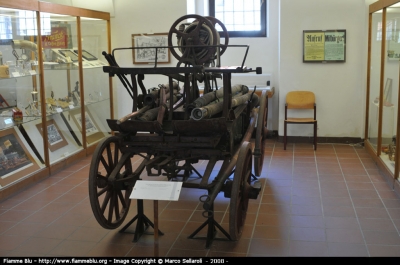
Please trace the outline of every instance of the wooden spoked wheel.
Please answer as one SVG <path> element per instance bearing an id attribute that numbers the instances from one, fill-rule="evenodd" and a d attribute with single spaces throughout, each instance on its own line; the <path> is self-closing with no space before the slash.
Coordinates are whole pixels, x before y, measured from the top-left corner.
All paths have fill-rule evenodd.
<path id="1" fill-rule="evenodd" d="M 266 135 L 267 118 L 268 114 L 267 102 L 268 98 L 266 89 L 262 93 L 258 113 L 257 122 L 256 135 L 254 153 L 254 173 L 256 177 L 261 175 L 264 159 L 264 142 Z"/>
<path id="2" fill-rule="evenodd" d="M 126 178 L 132 175 L 132 164 L 129 156 L 125 161 L 120 161 L 122 157 L 118 137 L 112 136 L 102 140 L 98 145 L 94 152 L 91 163 L 89 175 L 89 195 L 91 207 L 94 215 L 99 224 L 106 229 L 114 229 L 119 227 L 126 217 L 129 210 L 130 202 L 129 197 L 132 191 L 133 184 L 122 181 Z M 114 172 L 115 176 L 114 180 L 109 179 L 117 167 L 121 167 L 118 172 Z"/>
<path id="3" fill-rule="evenodd" d="M 241 236 L 246 217 L 247 210 L 248 206 L 249 197 L 248 195 L 251 188 L 250 184 L 252 171 L 252 159 L 251 144 L 248 142 L 244 142 L 240 148 L 232 185 L 231 194 L 229 213 L 229 233 L 232 240 L 238 240 Z"/>

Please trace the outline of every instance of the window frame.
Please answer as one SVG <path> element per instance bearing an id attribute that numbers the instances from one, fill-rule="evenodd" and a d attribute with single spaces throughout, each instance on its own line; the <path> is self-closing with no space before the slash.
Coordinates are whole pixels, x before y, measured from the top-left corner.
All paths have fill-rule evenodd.
<path id="1" fill-rule="evenodd" d="M 257 31 L 228 31 L 229 38 L 230 37 L 267 37 L 267 3 L 266 5 L 267 0 L 263 0 L 262 2 L 261 11 L 261 18 L 260 22 L 261 30 Z M 209 15 L 213 17 L 215 17 L 215 0 L 208 0 L 209 2 Z M 220 31 L 219 33 L 221 37 L 226 37 L 223 35 L 225 35 L 223 31 L 222 32 Z"/>

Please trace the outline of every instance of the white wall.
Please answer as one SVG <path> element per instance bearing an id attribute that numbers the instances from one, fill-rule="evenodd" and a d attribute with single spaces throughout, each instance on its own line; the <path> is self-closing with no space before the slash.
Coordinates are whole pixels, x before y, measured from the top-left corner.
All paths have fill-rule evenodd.
<path id="1" fill-rule="evenodd" d="M 186 0 L 169 0 L 166 2 L 162 2 L 155 0 L 140 0 L 128 1 L 114 0 L 115 17 L 111 18 L 112 38 L 112 48 L 131 46 L 130 34 L 168 32 L 175 21 L 186 14 Z M 240 44 L 251 46 L 246 61 L 247 66 L 252 68 L 259 67 L 263 67 L 263 73 L 272 74 L 271 85 L 278 89 L 277 81 L 279 80 L 278 66 L 279 58 L 278 50 L 279 8 L 279 0 L 270 0 L 268 8 L 269 20 L 268 31 L 269 29 L 269 38 L 230 38 L 229 44 L 235 45 Z M 115 85 L 117 92 L 116 117 L 126 115 L 130 111 L 132 104 L 127 93 L 118 80 L 116 80 Z M 232 48 L 226 51 L 222 58 L 222 65 L 240 65 L 245 51 Z M 269 115 L 271 119 L 270 123 L 274 130 L 278 130 L 278 96 L 276 95 L 270 102 L 270 111 Z M 151 87 L 167 81 L 156 77 L 146 77 L 145 84 Z M 117 59 L 120 66 L 133 67 L 132 61 L 128 54 Z M 197 8 L 204 5 L 203 0 L 196 0 Z M 174 57 L 169 66 L 175 66 L 177 61 Z M 201 15 L 205 15 L 203 8 L 196 12 Z M 265 85 L 266 80 L 261 85 Z"/>
<path id="2" fill-rule="evenodd" d="M 272 130 L 279 130 L 279 135 L 283 134 L 284 101 L 286 93 L 291 90 L 310 90 L 315 92 L 317 98 L 319 127 L 318 134 L 322 137 L 363 137 L 364 126 L 367 43 L 368 7 L 365 0 L 304 0 L 300 1 L 286 0 L 268 0 L 268 7 L 269 22 L 268 26 L 269 34 L 268 38 L 230 38 L 229 44 L 245 44 L 250 46 L 249 54 L 245 64 L 250 67 L 262 66 L 264 73 L 269 73 L 273 76 L 271 82 L 277 91 L 271 102 L 270 116 L 272 120 Z M 114 0 L 115 16 L 112 20 L 112 48 L 130 46 L 130 33 L 168 32 L 172 24 L 186 12 L 186 0 L 170 0 L 167 4 L 154 0 L 142 0 L 128 1 Z M 302 62 L 302 31 L 312 29 L 347 29 L 347 57 L 345 63 L 333 64 L 306 64 Z M 117 115 L 122 116 L 130 111 L 131 103 L 118 81 L 117 104 Z M 227 65 L 238 65 L 238 56 L 234 49 L 228 49 L 222 57 L 222 64 Z M 289 135 L 307 136 L 312 134 L 311 126 L 300 127 L 292 126 L 289 130 Z M 131 58 L 121 60 L 121 65 L 132 66 Z M 159 80 L 146 80 L 150 86 L 158 86 Z"/>
<path id="3" fill-rule="evenodd" d="M 115 16 L 111 20 L 112 49 L 132 46 L 131 35 L 143 33 L 168 33 L 171 27 L 176 20 L 186 14 L 186 0 L 170 0 L 166 1 L 152 0 L 114 0 Z M 115 117 L 121 117 L 126 115 L 132 111 L 132 101 L 125 89 L 122 85 L 118 78 L 114 78 L 115 106 Z M 121 67 L 135 67 L 140 65 L 133 65 L 132 55 L 132 51 L 116 53 L 116 60 Z M 159 76 L 146 76 L 144 82 L 145 86 L 149 88 L 156 87 L 160 84 L 168 83 L 168 78 Z M 172 59 L 170 64 L 165 64 L 162 66 L 176 66 L 177 60 L 171 55 Z"/>
<path id="4" fill-rule="evenodd" d="M 365 0 L 305 0 L 299 1 L 281 0 L 280 12 L 281 16 L 280 23 L 280 68 L 279 91 L 280 95 L 279 102 L 279 135 L 283 135 L 283 127 L 285 96 L 289 90 L 312 90 L 316 95 L 317 106 L 318 136 L 329 137 L 363 137 L 364 131 L 366 72 L 368 29 L 368 9 Z M 302 63 L 302 30 L 323 30 L 325 29 L 346 29 L 347 33 L 346 46 L 346 62 L 325 64 L 315 63 Z M 312 126 L 288 126 L 288 135 L 305 136 L 312 135 Z"/>
<path id="5" fill-rule="evenodd" d="M 271 75 L 270 82 L 271 80 L 271 86 L 275 87 L 275 94 L 272 99 L 269 100 L 269 121 L 267 125 L 270 130 L 278 130 L 279 100 L 279 53 L 279 0 L 269 0 L 267 3 L 267 10 L 268 22 L 267 24 L 268 38 L 230 38 L 229 43 L 231 45 L 250 45 L 249 53 L 246 60 L 246 66 L 251 68 L 262 67 L 263 74 Z M 228 48 L 222 57 L 222 65 L 241 65 L 242 53 L 234 48 Z M 261 85 L 266 86 L 266 80 L 257 86 Z"/>
<path id="6" fill-rule="evenodd" d="M 230 38 L 230 44 L 245 44 L 250 46 L 249 54 L 246 61 L 246 66 L 255 68 L 259 66 L 263 68 L 263 73 L 272 74 L 271 85 L 275 87 L 276 93 L 270 102 L 270 117 L 272 125 L 268 124 L 272 130 L 279 130 L 279 135 L 283 135 L 284 102 L 286 93 L 291 90 L 310 90 L 315 92 L 318 106 L 317 117 L 319 125 L 318 135 L 322 137 L 364 137 L 364 129 L 368 23 L 368 6 L 376 0 L 303 0 L 299 1 L 287 0 L 268 0 L 268 29 L 269 33 L 267 38 Z M 186 0 L 170 0 L 166 1 L 148 0 L 114 0 L 114 16 L 111 20 L 112 48 L 131 47 L 131 34 L 169 32 L 171 26 L 177 19 L 186 14 Z M 321 30 L 324 29 L 346 29 L 347 33 L 346 63 L 316 64 L 302 63 L 302 30 Z M 130 112 L 133 103 L 119 81 L 116 77 L 114 80 L 116 113 L 117 117 L 125 115 Z M 289 135 L 308 136 L 312 134 L 312 126 L 289 126 Z M 222 57 L 222 65 L 238 65 L 238 56 L 233 50 L 228 49 Z M 128 55 L 117 57 L 118 63 L 122 66 L 133 67 L 131 55 Z M 145 84 L 150 87 L 165 82 L 159 78 L 146 77 Z M 166 66 L 174 66 L 177 61 L 173 58 L 171 64 Z M 205 0 L 195 0 L 198 5 Z"/>
<path id="7" fill-rule="evenodd" d="M 109 12 L 112 17 L 114 16 L 113 0 L 42 0 L 40 1 L 46 2 L 50 2 L 52 3 L 64 5 L 71 6 L 88 9 L 106 12 Z"/>

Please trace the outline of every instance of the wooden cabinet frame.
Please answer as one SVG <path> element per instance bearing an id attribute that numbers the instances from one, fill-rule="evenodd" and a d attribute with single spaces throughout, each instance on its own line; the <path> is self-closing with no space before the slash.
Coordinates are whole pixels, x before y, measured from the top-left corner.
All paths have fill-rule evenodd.
<path id="1" fill-rule="evenodd" d="M 77 25 L 77 40 L 78 56 L 80 61 L 79 66 L 79 88 L 81 95 L 81 113 L 83 117 L 85 113 L 84 91 L 85 89 L 84 78 L 84 73 L 82 61 L 82 35 L 81 28 L 82 24 L 81 17 L 100 19 L 106 22 L 107 37 L 106 42 L 107 48 L 106 52 L 111 53 L 111 37 L 110 14 L 106 12 L 97 11 L 39 1 L 35 0 L 15 0 L 11 1 L 5 0 L 0 0 L 0 7 L 5 8 L 9 8 L 32 11 L 36 12 L 38 34 L 37 37 L 37 46 L 39 51 L 42 51 L 40 13 L 48 13 L 66 15 L 76 17 Z M 47 141 L 43 140 L 44 156 L 44 161 L 45 167 L 24 178 L 9 186 L 0 188 L 0 201 L 8 197 L 18 191 L 36 182 L 53 174 L 92 153 L 96 146 L 94 145 L 88 146 L 86 138 L 85 122 L 82 122 L 82 141 L 83 149 L 77 153 L 73 154 L 61 161 L 51 164 L 49 155 L 51 155 Z M 38 59 L 39 63 L 38 69 L 40 73 L 39 78 L 39 83 L 40 87 L 37 88 L 40 93 L 39 101 L 46 102 L 45 83 L 45 70 L 43 64 L 44 59 L 42 53 L 38 52 Z M 114 119 L 113 102 L 113 93 L 112 80 L 109 76 L 108 87 L 110 106 L 110 117 Z M 41 115 L 41 123 L 44 127 L 47 122 L 47 115 Z M 43 139 L 48 139 L 47 130 L 42 128 Z M 41 114 L 46 113 L 46 104 L 41 104 Z"/>

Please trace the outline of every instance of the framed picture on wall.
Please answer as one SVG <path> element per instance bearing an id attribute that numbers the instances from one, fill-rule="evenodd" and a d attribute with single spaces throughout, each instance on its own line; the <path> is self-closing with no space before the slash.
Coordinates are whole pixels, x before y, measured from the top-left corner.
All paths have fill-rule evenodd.
<path id="1" fill-rule="evenodd" d="M 40 168 L 36 161 L 27 149 L 17 133 L 14 128 L 4 130 L 0 131 L 0 186 L 5 186 L 34 172 Z"/>
<path id="2" fill-rule="evenodd" d="M 46 125 L 47 129 L 48 143 L 48 147 L 51 152 L 53 152 L 67 145 L 68 145 L 68 143 L 63 135 L 60 130 L 56 123 L 53 119 L 49 120 L 48 120 Z M 38 123 L 40 124 L 36 124 L 36 126 L 42 136 L 43 136 L 42 127 L 42 123 Z"/>
<path id="3" fill-rule="evenodd" d="M 315 62 L 319 63 L 342 62 L 346 62 L 346 30 L 340 29 L 342 30 L 303 30 L 303 63 L 311 63 Z"/>
<path id="4" fill-rule="evenodd" d="M 95 120 L 91 114 L 88 109 L 85 108 L 85 116 L 86 136 L 86 140 L 88 144 L 91 144 L 96 142 L 105 137 L 105 135 L 100 129 Z M 69 112 L 75 124 L 79 129 L 82 133 L 82 118 L 80 109 L 74 109 Z"/>
<path id="5" fill-rule="evenodd" d="M 156 58 L 157 53 L 157 63 L 170 63 L 170 50 L 165 46 L 168 46 L 168 33 L 156 33 L 154 34 L 132 34 L 133 60 L 133 64 L 145 64 L 154 63 Z M 157 47 L 163 47 L 161 48 L 155 48 Z"/>

